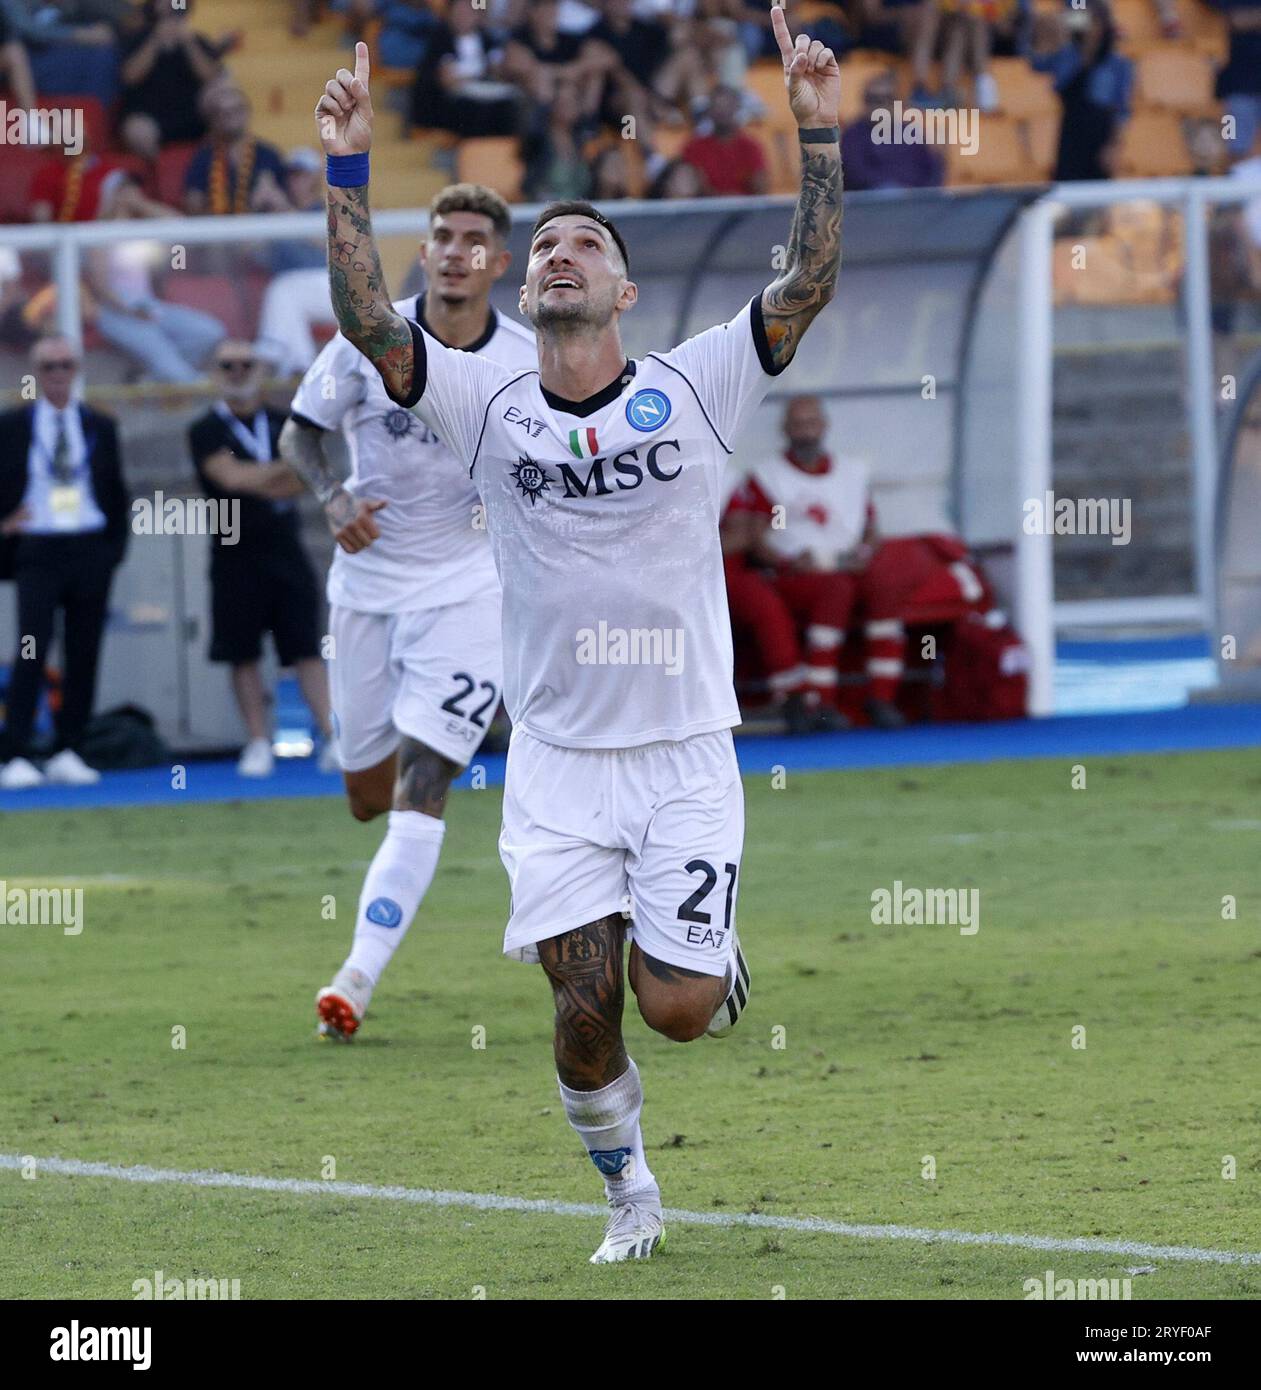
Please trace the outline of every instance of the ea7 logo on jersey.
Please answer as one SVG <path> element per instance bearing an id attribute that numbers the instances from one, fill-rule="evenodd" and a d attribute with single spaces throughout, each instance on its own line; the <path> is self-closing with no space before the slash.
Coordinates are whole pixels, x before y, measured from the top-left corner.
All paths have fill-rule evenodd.
<path id="1" fill-rule="evenodd" d="M 518 464 L 511 470 L 512 478 L 524 496 L 528 497 L 532 505 L 536 503 L 539 495 L 546 491 L 550 490 L 551 478 L 544 467 L 527 455 L 519 456 Z"/>
<path id="2" fill-rule="evenodd" d="M 628 423 L 636 430 L 642 432 L 650 432 L 664 425 L 669 419 L 672 408 L 669 398 L 661 391 L 649 388 L 637 391 L 627 403 L 625 414 Z"/>
<path id="3" fill-rule="evenodd" d="M 532 438 L 536 438 L 542 433 L 547 423 L 543 420 L 538 420 L 522 414 L 515 406 L 510 406 L 505 412 L 502 418 L 527 430 Z"/>

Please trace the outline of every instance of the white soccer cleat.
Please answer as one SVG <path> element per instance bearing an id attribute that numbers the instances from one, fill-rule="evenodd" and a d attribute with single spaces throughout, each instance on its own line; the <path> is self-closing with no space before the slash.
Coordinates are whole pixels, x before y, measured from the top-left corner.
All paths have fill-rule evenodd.
<path id="1" fill-rule="evenodd" d="M 102 780 L 100 772 L 86 764 L 78 754 L 71 749 L 67 748 L 58 753 L 45 764 L 44 777 L 50 784 L 75 787 L 94 786 Z"/>
<path id="2" fill-rule="evenodd" d="M 707 1036 L 723 1037 L 732 1031 L 747 1004 L 750 988 L 750 974 L 737 937 L 733 941 L 734 980 L 729 993 L 706 1029 Z"/>
<path id="3" fill-rule="evenodd" d="M 664 1242 L 664 1229 L 659 1188 L 655 1184 L 613 1207 L 602 1243 L 590 1258 L 592 1264 L 620 1262 L 632 1259 L 648 1259 Z"/>
<path id="4" fill-rule="evenodd" d="M 237 774 L 242 777 L 251 778 L 266 778 L 272 776 L 274 769 L 274 755 L 270 741 L 265 738 L 256 738 L 249 741 L 242 752 L 237 765 Z"/>
<path id="5" fill-rule="evenodd" d="M 370 979 L 360 971 L 343 967 L 336 975 L 332 984 L 319 990 L 316 997 L 319 1036 L 349 1042 L 358 1029 L 366 1012 L 374 988 Z"/>
<path id="6" fill-rule="evenodd" d="M 18 757 L 13 759 L 0 768 L 0 790 L 16 791 L 27 790 L 44 785 L 46 778 L 28 759 Z"/>

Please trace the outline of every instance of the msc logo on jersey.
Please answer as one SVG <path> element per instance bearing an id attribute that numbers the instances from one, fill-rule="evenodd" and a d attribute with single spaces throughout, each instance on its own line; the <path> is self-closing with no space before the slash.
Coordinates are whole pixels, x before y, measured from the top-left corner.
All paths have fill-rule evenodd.
<path id="1" fill-rule="evenodd" d="M 662 426 L 668 421 L 673 407 L 668 397 L 660 390 L 648 388 L 637 391 L 628 401 L 625 413 L 627 421 L 636 431 L 649 432 Z"/>
<path id="2" fill-rule="evenodd" d="M 527 455 L 521 455 L 517 464 L 511 471 L 512 478 L 524 496 L 528 497 L 532 505 L 536 503 L 539 496 L 550 489 L 552 479 L 545 468 Z"/>
<path id="3" fill-rule="evenodd" d="M 416 428 L 417 418 L 409 411 L 400 407 L 391 410 L 381 418 L 381 422 L 386 432 L 393 439 L 399 439 L 407 437 Z"/>

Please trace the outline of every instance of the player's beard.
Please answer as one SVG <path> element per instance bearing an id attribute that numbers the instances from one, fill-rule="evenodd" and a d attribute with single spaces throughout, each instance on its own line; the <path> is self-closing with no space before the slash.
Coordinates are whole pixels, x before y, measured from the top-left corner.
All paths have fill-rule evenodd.
<path id="1" fill-rule="evenodd" d="M 536 303 L 534 313 L 530 316 L 532 324 L 537 328 L 563 333 L 569 332 L 580 333 L 605 329 L 614 317 L 612 304 L 600 304 L 588 296 L 585 300 L 556 303 L 545 303 L 541 297 Z"/>

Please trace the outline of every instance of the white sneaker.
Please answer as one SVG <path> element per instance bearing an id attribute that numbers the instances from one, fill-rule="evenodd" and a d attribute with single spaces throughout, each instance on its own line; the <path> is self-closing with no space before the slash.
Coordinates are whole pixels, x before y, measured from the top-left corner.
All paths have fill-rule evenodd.
<path id="1" fill-rule="evenodd" d="M 44 774 L 25 758 L 18 757 L 13 759 L 0 768 L 0 790 L 25 790 L 44 785 L 46 780 Z"/>
<path id="2" fill-rule="evenodd" d="M 93 786 L 101 781 L 101 773 L 87 765 L 78 754 L 71 749 L 63 749 L 45 764 L 44 775 L 48 782 L 57 785 L 78 787 Z"/>
<path id="3" fill-rule="evenodd" d="M 360 971 L 344 967 L 336 973 L 332 984 L 319 990 L 316 997 L 319 1036 L 349 1042 L 359 1027 L 366 1012 L 374 987 L 367 975 Z"/>
<path id="4" fill-rule="evenodd" d="M 635 1194 L 626 1201 L 613 1207 L 602 1243 L 590 1258 L 592 1264 L 619 1262 L 631 1259 L 648 1259 L 664 1243 L 664 1229 L 659 1188 L 655 1185 Z"/>
<path id="5" fill-rule="evenodd" d="M 748 1001 L 750 990 L 750 973 L 736 937 L 733 941 L 733 956 L 734 978 L 729 993 L 706 1029 L 707 1036 L 722 1037 L 729 1033 L 735 1026 Z"/>
<path id="6" fill-rule="evenodd" d="M 339 745 L 336 736 L 331 736 L 323 742 L 318 755 L 318 771 L 322 774 L 334 774 L 341 772 L 340 754 Z"/>
<path id="7" fill-rule="evenodd" d="M 274 769 L 274 755 L 270 741 L 264 737 L 249 740 L 242 753 L 237 764 L 237 774 L 242 777 L 253 778 L 266 778 L 272 776 Z"/>
<path id="8" fill-rule="evenodd" d="M 974 82 L 974 99 L 979 110 L 983 113 L 992 113 L 998 110 L 1000 106 L 1000 95 L 997 82 L 993 75 L 987 71 L 976 75 Z"/>

